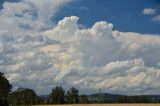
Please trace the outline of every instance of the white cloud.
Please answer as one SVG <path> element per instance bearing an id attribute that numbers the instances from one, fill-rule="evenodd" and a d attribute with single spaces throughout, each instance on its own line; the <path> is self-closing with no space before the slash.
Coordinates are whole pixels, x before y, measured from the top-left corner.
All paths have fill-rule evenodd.
<path id="1" fill-rule="evenodd" d="M 156 9 L 149 8 L 145 8 L 142 12 L 142 14 L 147 15 L 153 15 L 152 20 L 153 21 L 158 21 L 156 22 L 160 21 L 160 15 L 158 14 L 159 15 L 156 14 L 155 16 L 156 10 Z"/>
<path id="2" fill-rule="evenodd" d="M 155 35 L 149 35 L 130 32 L 126 33 L 126 32 L 113 31 L 113 24 L 103 21 L 97 22 L 90 28 L 85 28 L 81 29 L 77 23 L 79 18 L 75 16 L 67 17 L 59 21 L 55 27 L 51 28 L 52 24 L 50 19 L 54 14 L 50 15 L 52 12 L 55 13 L 63 2 L 58 1 L 56 2 L 40 0 L 40 2 L 28 0 L 24 0 L 17 3 L 7 3 L 3 4 L 4 8 L 0 12 L 0 68 L 15 87 L 21 86 L 22 87 L 32 88 L 40 94 L 45 94 L 50 92 L 51 88 L 57 85 L 62 85 L 67 88 L 73 86 L 92 93 L 99 88 L 103 88 L 106 92 L 130 94 L 155 94 L 159 93 L 160 83 L 159 85 L 160 71 L 157 67 L 160 61 L 160 37 Z M 48 13 L 47 14 L 43 8 L 47 6 Z M 49 4 L 55 3 L 53 7 Z M 42 16 L 43 12 L 46 16 Z M 3 20 L 7 18 L 7 21 Z"/>
<path id="3" fill-rule="evenodd" d="M 48 1 L 44 0 L 37 0 L 39 1 L 35 0 L 22 0 L 25 2 L 33 5 L 35 9 L 36 8 L 38 10 L 37 12 L 38 18 L 37 16 L 38 20 L 42 21 L 40 22 L 44 22 L 46 23 L 51 20 L 52 16 L 53 17 L 60 7 L 62 5 L 72 0 L 46 0 Z"/>
<path id="4" fill-rule="evenodd" d="M 145 15 L 151 15 L 155 14 L 156 10 L 156 9 L 149 8 L 145 8 L 142 13 Z"/>
<path id="5" fill-rule="evenodd" d="M 158 15 L 156 16 L 151 20 L 156 21 L 160 21 L 160 15 Z"/>
<path id="6" fill-rule="evenodd" d="M 9 2 L 7 2 L 3 3 L 3 7 L 1 11 L 0 12 L 0 24 L 1 22 L 0 30 L 6 30 L 6 29 L 10 31 L 10 33 L 13 33 L 17 35 L 22 35 L 24 32 L 25 30 L 25 33 L 31 33 L 47 29 L 54 26 L 53 22 L 51 20 L 52 16 L 53 18 L 56 12 L 57 12 L 59 8 L 70 1 L 72 0 L 46 0 L 48 1 L 42 0 L 22 0 L 23 1 L 13 3 Z"/>
<path id="7" fill-rule="evenodd" d="M 67 18 L 73 19 L 73 17 L 64 18 L 63 23 L 67 19 L 71 22 L 66 24 L 62 27 L 67 29 L 60 30 L 62 35 L 57 36 L 57 29 L 62 25 L 59 25 L 52 29 L 44 33 L 46 37 L 47 36 L 54 40 L 59 40 L 63 44 L 65 40 L 65 47 L 69 48 L 64 53 L 64 49 L 62 55 L 58 56 L 61 61 L 59 65 L 56 65 L 61 71 L 56 78 L 57 81 L 67 81 L 64 83 L 70 83 L 67 85 L 72 85 L 77 86 L 81 85 L 81 88 L 86 88 L 94 89 L 103 88 L 108 90 L 112 92 L 118 92 L 130 94 L 139 94 L 143 93 L 144 94 L 151 93 L 156 94 L 157 90 L 155 90 L 158 85 L 153 84 L 153 80 L 157 84 L 159 79 L 158 77 L 152 78 L 152 76 L 157 75 L 159 76 L 159 69 L 153 68 L 151 66 L 156 66 L 159 60 L 159 56 L 160 50 L 159 52 L 160 37 L 151 35 L 144 35 L 136 33 L 128 33 L 113 31 L 112 30 L 113 25 L 109 23 L 105 22 L 98 22 L 89 29 L 74 29 L 74 34 L 70 24 L 76 25 L 77 18 L 75 16 L 74 24 Z M 72 33 L 71 35 L 67 32 L 64 31 L 70 29 Z M 150 67 L 147 67 L 145 64 L 149 65 Z M 149 70 L 152 73 L 148 74 Z M 141 59 L 135 59 L 137 58 L 143 58 Z M 61 49 L 64 47 L 62 45 Z M 153 85 L 150 85 L 152 82 Z"/>

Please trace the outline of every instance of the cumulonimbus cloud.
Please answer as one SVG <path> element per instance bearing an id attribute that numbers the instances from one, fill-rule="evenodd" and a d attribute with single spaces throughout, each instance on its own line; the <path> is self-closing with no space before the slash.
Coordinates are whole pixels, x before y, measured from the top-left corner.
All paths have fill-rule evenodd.
<path id="1" fill-rule="evenodd" d="M 159 84 L 160 76 L 160 70 L 158 67 L 160 60 L 160 37 L 155 35 L 143 34 L 131 32 L 127 32 L 113 31 L 113 24 L 103 21 L 97 22 L 90 28 L 80 28 L 79 24 L 77 24 L 79 17 L 75 16 L 66 17 L 58 22 L 58 23 L 55 27 L 45 30 L 43 29 L 43 25 L 36 30 L 36 26 L 33 25 L 34 29 L 27 29 L 22 26 L 13 22 L 12 20 L 21 20 L 22 17 L 16 16 L 14 12 L 18 11 L 12 11 L 13 16 L 7 12 L 7 7 L 0 11 L 0 18 L 8 17 L 6 19 L 11 19 L 10 23 L 4 22 L 0 29 L 0 70 L 2 70 L 13 85 L 15 87 L 29 87 L 34 89 L 39 94 L 45 94 L 50 92 L 51 88 L 57 85 L 62 85 L 66 88 L 73 86 L 77 87 L 82 91 L 84 90 L 88 93 L 96 91 L 98 88 L 102 88 L 106 92 L 118 93 L 127 94 L 155 94 L 159 93 L 160 83 Z M 34 18 L 27 15 L 27 13 L 20 14 L 28 17 L 26 21 L 31 20 L 33 22 Z M 13 29 L 13 34 L 8 29 L 11 27 L 8 25 L 15 25 L 16 33 Z M 47 23 L 49 22 L 43 21 L 43 16 L 42 19 L 35 19 L 39 22 Z M 15 8 L 15 6 L 9 6 L 8 8 Z M 21 8 L 28 8 L 28 3 L 27 6 Z M 9 5 L 14 5 L 12 4 L 6 4 Z M 36 4 L 38 7 L 40 6 Z M 42 28 L 43 30 L 39 30 Z"/>

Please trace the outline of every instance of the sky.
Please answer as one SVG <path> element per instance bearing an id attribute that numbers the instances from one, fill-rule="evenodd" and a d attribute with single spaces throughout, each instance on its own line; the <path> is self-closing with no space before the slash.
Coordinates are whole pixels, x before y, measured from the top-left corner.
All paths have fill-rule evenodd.
<path id="1" fill-rule="evenodd" d="M 0 69 L 6 76 L 13 86 L 13 90 L 21 87 L 34 89 L 38 95 L 50 94 L 52 88 L 58 85 L 63 86 L 66 90 L 73 86 L 79 89 L 81 93 L 91 94 L 92 93 L 97 93 L 99 88 L 104 92 L 117 94 L 136 95 L 159 94 L 160 90 L 160 30 L 160 2 L 156 0 L 99 0 L 25 0 L 1 0 L 0 3 Z"/>
<path id="2" fill-rule="evenodd" d="M 108 21 L 114 24 L 114 29 L 119 30 L 126 32 L 131 32 L 148 33 L 159 34 L 160 32 L 159 28 L 160 26 L 159 22 L 153 22 L 152 20 L 156 15 L 160 14 L 159 6 L 159 2 L 155 0 L 117 0 L 100 0 L 102 1 L 94 0 L 76 0 L 76 2 L 72 2 L 70 5 L 63 8 L 58 12 L 56 17 L 54 18 L 57 20 L 61 19 L 65 16 L 75 15 L 80 17 L 79 23 L 80 23 L 88 27 L 92 26 L 95 22 L 100 21 Z M 155 14 L 149 15 L 144 15 L 142 12 L 144 8 L 151 8 L 156 9 L 156 10 Z"/>

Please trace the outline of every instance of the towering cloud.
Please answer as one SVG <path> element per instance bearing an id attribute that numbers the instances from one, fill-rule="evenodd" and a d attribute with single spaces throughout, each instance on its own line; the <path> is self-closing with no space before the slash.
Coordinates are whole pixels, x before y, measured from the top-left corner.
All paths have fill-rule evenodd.
<path id="1" fill-rule="evenodd" d="M 79 18 L 75 16 L 67 17 L 59 21 L 57 25 L 52 26 L 52 23 L 50 19 L 54 14 L 50 15 L 52 11 L 54 12 L 61 3 L 57 0 L 55 8 L 48 6 L 49 16 L 43 16 L 44 10 L 40 8 L 46 5 L 43 0 L 39 2 L 28 0 L 24 0 L 17 3 L 5 3 L 3 8 L 0 12 L 0 32 L 0 68 L 15 87 L 20 87 L 18 86 L 34 88 L 38 94 L 45 94 L 50 92 L 51 88 L 57 85 L 62 85 L 67 88 L 73 86 L 77 87 L 82 91 L 84 90 L 89 93 L 101 88 L 107 92 L 129 94 L 157 94 L 160 90 L 160 70 L 158 67 L 160 60 L 160 37 L 155 35 L 150 35 L 128 32 L 113 31 L 113 24 L 103 21 L 97 22 L 90 28 L 80 28 L 80 26 L 77 22 Z M 6 17 L 8 21 L 1 21 Z M 20 5 L 21 10 L 16 9 Z M 50 0 L 49 4 L 52 3 Z"/>

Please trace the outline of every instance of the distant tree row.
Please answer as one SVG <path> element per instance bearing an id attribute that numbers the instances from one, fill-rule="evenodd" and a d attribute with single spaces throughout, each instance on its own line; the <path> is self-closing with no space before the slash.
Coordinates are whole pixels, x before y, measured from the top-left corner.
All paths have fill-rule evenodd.
<path id="1" fill-rule="evenodd" d="M 30 89 L 18 88 L 16 91 L 12 92 L 9 96 L 9 103 L 16 106 L 17 105 L 31 105 L 38 104 L 40 101 L 40 99 L 32 89 Z"/>
<path id="2" fill-rule="evenodd" d="M 10 93 L 12 86 L 9 82 L 5 77 L 3 73 L 0 72 L 0 106 L 9 106 L 9 104 L 13 106 L 22 105 L 26 105 L 45 104 L 80 104 L 105 103 L 160 103 L 160 96 L 158 95 L 153 96 L 151 95 L 145 95 L 133 96 L 129 96 L 115 95 L 104 93 L 101 94 L 99 93 L 91 95 L 79 95 L 79 90 L 73 87 L 72 87 L 67 91 L 65 92 L 64 88 L 60 86 L 55 86 L 57 87 L 53 88 L 50 94 L 45 96 L 38 96 L 35 92 L 34 90 L 26 88 L 19 88 L 16 90 Z"/>
<path id="3" fill-rule="evenodd" d="M 144 96 L 122 96 L 118 98 L 117 102 L 120 103 L 160 103 L 160 99 L 158 96 L 158 98 L 142 95 Z"/>
<path id="4" fill-rule="evenodd" d="M 53 104 L 62 104 L 66 103 L 71 104 L 75 104 L 79 103 L 79 91 L 75 88 L 73 87 L 68 90 L 65 96 L 65 90 L 60 86 L 56 86 L 56 87 L 52 89 L 52 93 L 50 94 L 51 100 Z"/>
<path id="5" fill-rule="evenodd" d="M 85 95 L 79 95 L 79 90 L 73 87 L 71 88 L 65 93 L 65 90 L 60 86 L 55 86 L 57 87 L 53 88 L 51 94 L 47 96 L 37 96 L 35 92 L 33 90 L 29 89 L 20 88 L 10 94 L 9 99 L 10 104 L 15 105 L 26 105 L 43 104 L 85 104 L 102 103 L 160 103 L 160 96 L 155 97 L 151 97 L 146 95 L 147 96 L 125 96 L 119 95 L 115 97 L 109 97 L 97 94 L 96 93 L 94 97 L 92 97 Z"/>
<path id="6" fill-rule="evenodd" d="M 52 89 L 52 91 L 50 95 L 45 97 L 41 96 L 37 96 L 35 92 L 33 90 L 24 88 L 19 88 L 15 91 L 10 94 L 9 99 L 10 104 L 14 105 L 12 106 L 21 105 L 27 105 L 44 104 L 73 104 L 84 103 L 88 103 L 88 100 L 86 95 L 80 95 L 79 97 L 79 93 L 78 89 L 77 89 L 73 87 L 69 89 L 66 93 L 65 95 L 65 90 L 60 86 L 56 86 L 56 87 Z"/>
<path id="7" fill-rule="evenodd" d="M 56 86 L 56 87 L 52 89 L 52 91 L 50 95 L 45 97 L 41 96 L 37 96 L 37 95 L 34 90 L 26 88 L 18 88 L 17 90 L 10 93 L 12 86 L 9 82 L 5 77 L 3 73 L 0 72 L 0 106 L 8 106 L 10 104 L 14 106 L 19 105 L 26 105 L 43 104 L 65 104 L 63 103 L 69 104 L 86 103 L 87 103 L 87 96 L 85 95 L 80 95 L 79 97 L 79 93 L 78 89 L 77 89 L 73 87 L 71 88 L 65 93 L 65 90 L 60 86 Z"/>

